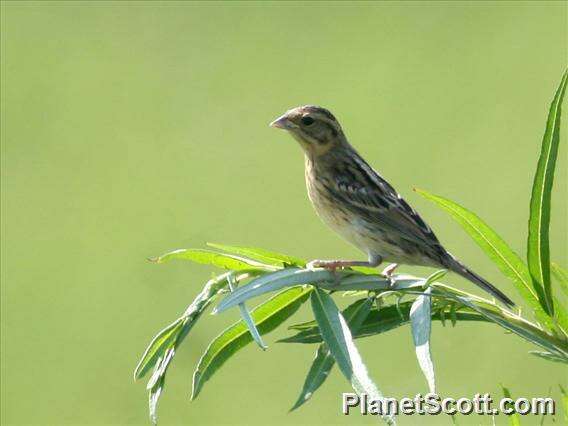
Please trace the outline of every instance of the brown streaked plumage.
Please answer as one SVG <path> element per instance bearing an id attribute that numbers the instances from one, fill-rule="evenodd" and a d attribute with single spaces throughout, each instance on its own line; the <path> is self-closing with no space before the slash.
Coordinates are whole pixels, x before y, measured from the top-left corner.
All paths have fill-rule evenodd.
<path id="1" fill-rule="evenodd" d="M 329 111 L 318 106 L 306 105 L 289 110 L 270 125 L 288 131 L 300 144 L 305 153 L 305 163 L 306 183 L 309 197 L 316 211 L 322 220 L 345 239 L 366 253 L 368 261 L 352 261 L 338 260 L 328 261 L 316 260 L 310 263 L 312 267 L 377 266 L 383 261 L 415 265 L 441 267 L 451 270 L 468 279 L 493 295 L 507 305 L 514 305 L 510 299 L 495 287 L 461 263 L 443 247 L 431 229 L 387 181 L 371 168 L 349 143 L 339 123 Z"/>

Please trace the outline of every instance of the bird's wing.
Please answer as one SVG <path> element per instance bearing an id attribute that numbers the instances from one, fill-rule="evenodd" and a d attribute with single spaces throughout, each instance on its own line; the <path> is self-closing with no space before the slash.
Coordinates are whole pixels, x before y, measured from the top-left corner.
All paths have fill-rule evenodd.
<path id="1" fill-rule="evenodd" d="M 428 247 L 439 256 L 445 252 L 431 228 L 425 223 L 414 209 L 398 194 L 394 188 L 375 171 L 359 156 L 354 156 L 351 160 L 337 164 L 334 171 L 335 180 L 334 184 L 336 196 L 354 213 L 383 227 L 385 231 L 396 233 L 407 241 L 411 241 L 425 248 Z"/>

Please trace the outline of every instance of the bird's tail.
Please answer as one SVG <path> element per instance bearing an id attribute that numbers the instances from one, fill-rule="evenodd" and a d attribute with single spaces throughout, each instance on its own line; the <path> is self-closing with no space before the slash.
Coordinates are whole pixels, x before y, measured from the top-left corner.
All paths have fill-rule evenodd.
<path id="1" fill-rule="evenodd" d="M 458 274 L 472 282 L 496 298 L 509 307 L 515 306 L 514 302 L 498 289 L 483 278 L 471 270 L 450 254 L 450 258 L 447 267 L 452 271 Z"/>

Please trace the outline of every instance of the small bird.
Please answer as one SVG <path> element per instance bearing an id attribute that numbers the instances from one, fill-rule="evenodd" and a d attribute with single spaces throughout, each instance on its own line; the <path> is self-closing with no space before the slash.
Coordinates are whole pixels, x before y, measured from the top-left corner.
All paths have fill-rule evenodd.
<path id="1" fill-rule="evenodd" d="M 514 306 L 513 302 L 498 289 L 468 268 L 446 250 L 441 244 L 431 229 L 411 206 L 397 193 L 395 189 L 366 162 L 349 143 L 339 123 L 330 111 L 319 106 L 307 105 L 292 109 L 272 122 L 269 126 L 288 131 L 299 143 L 305 154 L 305 176 L 308 195 L 317 213 L 326 224 L 348 241 L 367 254 L 368 261 L 346 260 L 314 260 L 307 265 L 312 268 L 318 267 L 333 269 L 354 266 L 376 267 L 384 261 L 394 263 L 385 270 L 386 275 L 391 275 L 398 264 L 440 267 L 450 270 L 464 277 L 491 294 L 506 305 Z"/>

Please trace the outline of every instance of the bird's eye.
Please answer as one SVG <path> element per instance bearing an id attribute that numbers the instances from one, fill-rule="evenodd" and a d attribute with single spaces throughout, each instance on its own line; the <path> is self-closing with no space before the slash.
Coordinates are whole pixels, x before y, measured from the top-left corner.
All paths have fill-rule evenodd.
<path id="1" fill-rule="evenodd" d="M 308 116 L 303 116 L 305 117 L 302 117 L 301 121 L 303 125 L 308 126 L 312 125 L 314 123 L 314 119 L 313 118 Z"/>

